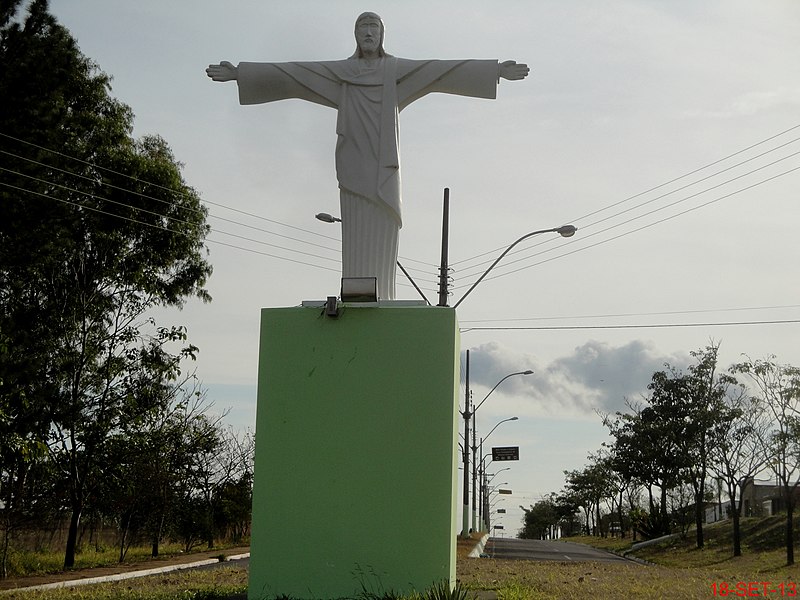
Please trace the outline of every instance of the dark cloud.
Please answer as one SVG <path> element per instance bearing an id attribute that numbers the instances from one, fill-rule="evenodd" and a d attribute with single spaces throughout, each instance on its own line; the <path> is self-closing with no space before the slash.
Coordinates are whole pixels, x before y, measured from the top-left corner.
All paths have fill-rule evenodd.
<path id="1" fill-rule="evenodd" d="M 637 400 L 644 392 L 654 372 L 663 369 L 666 362 L 683 370 L 692 360 L 686 353 L 663 354 L 649 342 L 637 340 L 616 347 L 606 343 L 591 340 L 578 347 L 569 355 L 554 360 L 548 364 L 541 364 L 531 356 L 493 342 L 470 349 L 470 386 L 474 391 L 475 403 L 479 402 L 497 382 L 510 373 L 532 369 L 535 375 L 510 377 L 497 391 L 498 395 L 517 398 L 515 410 L 524 412 L 544 410 L 551 413 L 588 414 L 597 411 L 605 413 L 626 410 L 625 399 Z M 486 390 L 476 391 L 478 387 Z"/>

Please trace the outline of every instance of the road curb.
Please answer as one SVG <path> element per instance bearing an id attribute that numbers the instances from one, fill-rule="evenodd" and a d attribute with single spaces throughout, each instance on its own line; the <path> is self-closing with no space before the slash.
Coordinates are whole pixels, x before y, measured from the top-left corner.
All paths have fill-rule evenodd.
<path id="1" fill-rule="evenodd" d="M 111 582 L 160 574 L 181 570 L 249 558 L 250 552 L 226 557 L 223 562 L 216 558 L 155 568 L 132 571 L 104 576 L 92 577 L 32 586 L 21 587 L 5 590 L 0 590 L 0 596 L 13 592 L 54 589 Z"/>
<path id="2" fill-rule="evenodd" d="M 487 532 L 481 539 L 475 547 L 468 556 L 470 558 L 479 558 L 484 549 L 485 545 L 489 538 L 489 534 Z"/>

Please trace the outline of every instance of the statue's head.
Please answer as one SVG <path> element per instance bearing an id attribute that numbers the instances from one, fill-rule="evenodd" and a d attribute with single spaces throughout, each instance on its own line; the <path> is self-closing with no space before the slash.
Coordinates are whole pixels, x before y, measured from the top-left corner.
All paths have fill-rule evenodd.
<path id="1" fill-rule="evenodd" d="M 374 54 L 380 57 L 386 56 L 383 46 L 384 36 L 384 25 L 380 16 L 372 12 L 363 12 L 356 20 L 354 30 L 357 46 L 352 58 L 360 58 Z"/>

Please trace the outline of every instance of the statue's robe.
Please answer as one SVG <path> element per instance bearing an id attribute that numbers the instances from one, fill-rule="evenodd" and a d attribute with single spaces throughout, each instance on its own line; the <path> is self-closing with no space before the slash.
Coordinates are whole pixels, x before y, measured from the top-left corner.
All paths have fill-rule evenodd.
<path id="1" fill-rule="evenodd" d="M 398 126 L 398 113 L 414 101 L 432 92 L 438 92 L 491 99 L 495 98 L 498 79 L 498 64 L 496 60 L 410 60 L 388 56 L 373 60 L 353 58 L 344 60 L 319 62 L 257 63 L 243 62 L 238 65 L 239 104 L 254 104 L 292 98 L 301 99 L 337 109 L 336 171 L 340 190 L 342 229 L 342 277 L 376 277 L 379 299 L 394 299 L 398 238 L 398 230 L 402 226 Z"/>

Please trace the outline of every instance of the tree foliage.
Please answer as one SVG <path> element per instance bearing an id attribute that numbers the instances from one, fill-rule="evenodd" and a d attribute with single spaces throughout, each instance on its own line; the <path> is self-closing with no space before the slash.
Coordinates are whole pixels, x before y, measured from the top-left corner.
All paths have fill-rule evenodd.
<path id="1" fill-rule="evenodd" d="M 765 468 L 767 461 L 761 442 L 766 439 L 770 425 L 765 406 L 758 400 L 747 394 L 745 386 L 738 384 L 729 388 L 725 397 L 724 417 L 718 424 L 717 438 L 720 442 L 712 449 L 710 469 L 718 476 L 721 483 L 725 485 L 730 503 L 730 511 L 733 539 L 733 556 L 742 556 L 740 523 L 741 511 L 741 494 L 746 483 Z"/>
<path id="2" fill-rule="evenodd" d="M 46 461 L 61 478 L 71 516 L 64 566 L 73 565 L 79 525 L 87 500 L 107 485 L 104 469 L 121 455 L 127 443 L 138 443 L 142 425 L 170 410 L 170 395 L 181 375 L 182 362 L 197 354 L 182 326 L 160 326 L 147 315 L 157 306 L 181 306 L 189 297 L 211 300 L 204 286 L 212 270 L 205 257 L 206 211 L 197 193 L 184 182 L 180 166 L 166 142 L 158 136 L 132 138 L 133 112 L 110 94 L 110 78 L 81 53 L 69 32 L 49 13 L 47 0 L 33 0 L 26 5 L 19 0 L 2 3 L 0 13 L 0 94 L 4 104 L 0 117 L 0 390 L 0 486 L 7 520 L 35 517 L 28 478 L 35 461 Z M 119 469 L 141 468 L 123 460 Z M 138 517 L 131 513 L 125 517 L 129 527 Z M 118 481 L 130 481 L 127 473 L 119 472 Z M 4 531 L 14 529 L 9 520 Z"/>
<path id="3" fill-rule="evenodd" d="M 558 510 L 555 502 L 553 498 L 546 498 L 527 508 L 521 507 L 524 511 L 523 528 L 517 536 L 521 539 L 548 539 L 553 536 L 552 532 L 559 520 Z"/>
<path id="4" fill-rule="evenodd" d="M 797 503 L 797 491 L 800 487 L 800 368 L 779 363 L 773 355 L 764 359 L 748 359 L 734 366 L 734 371 L 745 375 L 755 386 L 757 391 L 754 397 L 765 407 L 773 426 L 760 434 L 765 460 L 774 474 L 782 490 L 782 498 L 786 511 L 785 537 L 787 564 L 794 565 L 794 514 Z"/>
<path id="5" fill-rule="evenodd" d="M 623 479 L 642 481 L 648 492 L 650 515 L 641 525 L 640 532 L 648 536 L 662 535 L 670 532 L 671 511 L 668 505 L 669 490 L 678 489 L 682 484 L 690 485 L 693 491 L 693 505 L 698 548 L 703 546 L 703 529 L 706 481 L 708 473 L 708 461 L 711 450 L 720 443 L 722 432 L 719 425 L 727 418 L 723 401 L 727 388 L 734 383 L 731 377 L 717 372 L 718 344 L 713 343 L 704 349 L 691 353 L 697 361 L 684 372 L 669 365 L 663 370 L 653 374 L 644 403 L 632 413 L 618 414 L 614 419 L 606 418 L 606 423 L 615 439 L 613 447 L 616 455 L 615 463 Z"/>
<path id="6" fill-rule="evenodd" d="M 623 532 L 628 525 L 648 539 L 679 530 L 685 535 L 693 518 L 698 547 L 702 547 L 705 512 L 713 493 L 708 490 L 709 477 L 716 475 L 720 507 L 723 484 L 727 488 L 734 543 L 733 556 L 741 555 L 740 517 L 743 490 L 757 476 L 771 470 L 779 485 L 782 508 L 787 511 L 786 532 L 787 563 L 793 564 L 793 518 L 800 486 L 800 368 L 778 363 L 774 356 L 763 360 L 746 359 L 724 371 L 717 367 L 719 344 L 713 343 L 691 354 L 695 360 L 685 371 L 669 366 L 653 375 L 641 403 L 627 403 L 631 411 L 602 416 L 614 440 L 590 458 L 585 468 L 566 472 L 565 487 L 561 494 L 584 512 L 587 530 L 602 529 L 604 520 L 617 519 Z M 736 376 L 742 376 L 755 386 L 755 392 L 750 392 Z M 646 493 L 646 503 L 639 501 L 642 488 Z M 601 515 L 601 501 L 609 511 Z"/>

